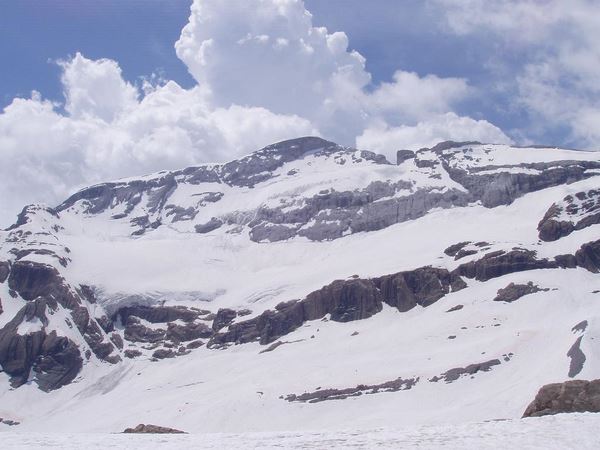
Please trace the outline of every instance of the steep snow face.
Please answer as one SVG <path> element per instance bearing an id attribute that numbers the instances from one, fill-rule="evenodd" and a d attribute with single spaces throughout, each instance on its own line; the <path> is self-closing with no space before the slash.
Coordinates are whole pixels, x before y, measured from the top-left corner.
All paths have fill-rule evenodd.
<path id="1" fill-rule="evenodd" d="M 303 138 L 272 145 L 239 160 L 107 183 L 82 190 L 55 208 L 28 206 L 15 225 L 0 235 L 0 417 L 20 422 L 19 428 L 29 430 L 117 431 L 143 421 L 191 431 L 248 431 L 390 426 L 400 422 L 419 424 L 519 417 L 541 385 L 570 378 L 600 378 L 600 356 L 594 342 L 600 339 L 600 278 L 600 229 L 596 217 L 600 154 L 559 149 L 522 148 L 474 143 L 445 143 L 415 152 L 400 151 L 394 164 L 373 153 L 343 147 L 317 138 Z M 542 225 L 550 221 L 572 223 L 568 233 L 563 225 Z M 562 231 L 545 239 L 547 229 Z"/>

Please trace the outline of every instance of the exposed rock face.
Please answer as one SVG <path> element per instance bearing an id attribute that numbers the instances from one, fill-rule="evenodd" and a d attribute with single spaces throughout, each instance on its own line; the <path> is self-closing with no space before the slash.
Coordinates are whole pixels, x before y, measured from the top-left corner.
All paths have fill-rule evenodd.
<path id="1" fill-rule="evenodd" d="M 321 319 L 329 313 L 332 321 L 343 322 L 365 319 L 381 311 L 384 302 L 404 312 L 418 305 L 427 306 L 433 303 L 451 291 L 462 290 L 466 285 L 460 277 L 443 269 L 425 267 L 412 271 L 402 272 L 373 279 L 360 279 L 338 280 L 310 294 L 303 300 L 282 303 L 276 306 L 275 311 L 269 310 L 252 319 L 235 323 L 225 331 L 217 333 L 208 344 L 212 347 L 218 347 L 230 343 L 244 343 L 257 340 L 262 344 L 268 344 L 295 330 L 307 321 Z"/>
<path id="2" fill-rule="evenodd" d="M 77 376 L 83 365 L 78 346 L 68 338 L 57 335 L 55 331 L 45 332 L 45 326 L 48 322 L 46 315 L 47 304 L 44 299 L 40 298 L 25 305 L 10 322 L 5 325 L 0 331 L 0 366 L 10 377 L 12 387 L 18 387 L 27 382 L 32 372 L 35 380 L 41 390 L 48 391 L 53 390 L 71 382 Z M 39 323 L 38 330 L 22 335 L 18 333 L 18 327 L 22 322 Z"/>
<path id="3" fill-rule="evenodd" d="M 150 349 L 156 349 L 152 355 L 153 358 L 162 359 L 183 355 L 190 352 L 175 352 L 171 348 L 182 343 L 193 341 L 198 341 L 187 348 L 197 348 L 205 344 L 198 339 L 207 339 L 213 336 L 214 332 L 207 324 L 203 322 L 202 318 L 208 311 L 178 306 L 151 306 L 134 305 L 120 308 L 114 315 L 113 320 L 121 323 L 124 327 L 123 336 L 130 347 L 125 352 L 126 358 L 135 358 L 144 354 L 135 347 Z M 164 348 L 155 348 L 159 346 L 164 346 Z"/>
<path id="4" fill-rule="evenodd" d="M 600 240 L 592 242 L 590 242 L 582 245 L 580 249 L 575 253 L 575 258 L 577 265 L 582 267 L 594 273 L 600 273 Z"/>
<path id="5" fill-rule="evenodd" d="M 519 284 L 511 283 L 504 288 L 497 291 L 497 295 L 494 299 L 494 301 L 512 302 L 517 300 L 526 295 L 527 295 L 542 291 L 548 291 L 548 289 L 542 289 L 535 285 L 531 281 L 526 284 Z"/>
<path id="6" fill-rule="evenodd" d="M 237 316 L 237 312 L 231 309 L 223 308 L 218 310 L 212 325 L 212 329 L 215 331 L 218 331 L 224 327 L 229 325 Z"/>
<path id="7" fill-rule="evenodd" d="M 474 278 L 479 281 L 484 281 L 511 273 L 537 269 L 558 268 L 557 262 L 544 259 L 540 260 L 535 258 L 535 252 L 526 250 L 514 250 L 507 253 L 501 251 L 489 253 L 479 260 L 473 261 L 460 265 L 455 272 L 459 275 L 469 278 Z"/>
<path id="8" fill-rule="evenodd" d="M 402 272 L 377 278 L 373 281 L 383 295 L 383 301 L 391 306 L 398 308 L 399 311 L 404 312 L 409 310 L 418 305 L 426 307 L 435 302 L 451 291 L 457 291 L 466 287 L 465 283 L 459 276 L 444 269 L 438 269 L 430 267 L 425 267 L 410 271 Z"/>
<path id="9" fill-rule="evenodd" d="M 592 190 L 579 192 L 574 195 L 568 195 L 560 202 L 552 205 L 538 225 L 539 236 L 542 241 L 554 241 L 570 234 L 574 231 L 583 229 L 592 225 L 600 223 L 600 190 L 592 189 Z"/>
<path id="10" fill-rule="evenodd" d="M 123 431 L 123 433 L 131 433 L 154 434 L 185 434 L 185 432 L 176 429 L 165 427 L 148 424 L 140 424 L 133 428 L 128 428 Z"/>
<path id="11" fill-rule="evenodd" d="M 561 413 L 584 412 L 600 412 L 600 380 L 587 381 L 583 380 L 574 380 L 561 383 L 547 384 L 540 389 L 532 403 L 527 408 L 523 417 L 536 417 Z"/>
<path id="12" fill-rule="evenodd" d="M 0 261 L 0 284 L 4 283 L 8 277 L 10 270 L 10 263 L 7 261 Z"/>

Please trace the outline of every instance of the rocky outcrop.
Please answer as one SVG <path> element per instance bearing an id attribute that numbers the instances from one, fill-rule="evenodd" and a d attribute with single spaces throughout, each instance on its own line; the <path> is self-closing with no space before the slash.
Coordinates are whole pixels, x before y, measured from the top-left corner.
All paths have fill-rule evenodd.
<path id="1" fill-rule="evenodd" d="M 445 372 L 439 376 L 435 376 L 428 380 L 431 382 L 436 382 L 443 380 L 447 383 L 451 383 L 457 380 L 462 376 L 467 375 L 473 375 L 479 372 L 487 372 L 491 370 L 494 366 L 502 364 L 499 359 L 494 359 L 480 363 L 472 364 L 465 367 L 454 368 L 449 370 Z"/>
<path id="2" fill-rule="evenodd" d="M 8 278 L 9 288 L 28 302 L 32 302 L 36 305 L 43 305 L 44 315 L 37 315 L 38 319 L 46 325 L 45 313 L 46 307 L 53 311 L 61 307 L 66 309 L 70 317 L 85 341 L 98 358 L 109 363 L 116 363 L 122 359 L 115 353 L 115 347 L 103 332 L 97 321 L 89 315 L 88 309 L 83 305 L 78 292 L 70 287 L 59 273 L 57 269 L 49 265 L 29 261 L 19 260 L 12 264 Z M 64 363 L 77 368 L 76 359 L 71 353 L 79 354 L 80 350 L 77 345 L 65 338 L 51 338 L 52 333 L 33 334 L 35 337 L 24 337 L 17 334 L 17 328 L 24 319 L 17 314 L 14 319 L 18 320 L 12 327 L 4 329 L 5 340 L 11 339 L 12 345 L 32 345 L 36 350 L 32 352 L 32 356 L 41 351 L 54 351 L 55 347 L 62 345 L 69 348 L 68 360 Z M 26 363 L 20 365 L 25 368 L 30 363 Z M 71 377 L 69 372 L 65 378 Z M 33 356 L 26 359 L 36 358 Z M 48 385 L 52 387 L 51 381 Z M 42 389 L 42 384 L 38 383 Z"/>
<path id="3" fill-rule="evenodd" d="M 371 279 L 360 279 L 338 280 L 310 294 L 304 299 L 281 303 L 274 310 L 267 310 L 255 318 L 235 323 L 226 330 L 218 333 L 210 340 L 209 347 L 218 347 L 232 343 L 240 344 L 258 340 L 262 344 L 268 344 L 295 330 L 307 321 L 321 319 L 329 314 L 332 321 L 343 322 L 365 319 L 381 311 L 383 302 L 402 311 L 406 311 L 418 305 L 426 307 L 450 292 L 467 287 L 460 277 L 443 269 L 425 267 L 418 269 Z"/>
<path id="4" fill-rule="evenodd" d="M 394 392 L 408 390 L 415 386 L 419 381 L 418 377 L 405 379 L 401 378 L 382 383 L 369 385 L 367 384 L 361 384 L 355 387 L 338 389 L 334 388 L 322 389 L 318 389 L 312 392 L 307 392 L 298 395 L 294 394 L 289 394 L 284 399 L 289 402 L 314 403 L 331 400 L 342 400 L 351 397 L 388 392 Z"/>
<path id="5" fill-rule="evenodd" d="M 534 282 L 529 282 L 526 284 L 519 284 L 511 283 L 504 288 L 498 290 L 494 301 L 499 301 L 511 303 L 517 300 L 524 296 L 542 291 L 548 291 L 548 289 L 542 289 L 537 286 L 532 283 Z"/>
<path id="6" fill-rule="evenodd" d="M 0 330 L 0 366 L 10 377 L 12 387 L 18 387 L 27 382 L 31 376 L 41 390 L 48 391 L 56 389 L 71 382 L 81 370 L 83 361 L 78 346 L 68 338 L 57 335 L 56 331 L 47 332 L 45 326 L 49 323 L 46 315 L 47 305 L 46 300 L 39 298 L 28 303 L 17 313 L 13 319 Z M 40 324 L 25 335 L 18 332 L 19 325 L 26 322 Z"/>
<path id="7" fill-rule="evenodd" d="M 555 383 L 546 385 L 541 388 L 532 402 L 525 411 L 523 417 L 537 417 L 562 413 L 585 412 L 600 412 L 600 380 L 587 381 L 583 380 L 574 380 L 561 383 Z"/>
<path id="8" fill-rule="evenodd" d="M 508 252 L 500 251 L 489 253 L 480 259 L 460 265 L 455 271 L 456 274 L 469 278 L 473 278 L 479 281 L 485 281 L 511 273 L 539 269 L 557 268 L 558 264 L 554 261 L 543 259 L 537 259 L 535 252 L 527 250 L 518 249 Z"/>
<path id="9" fill-rule="evenodd" d="M 600 273 L 600 240 L 595 241 L 587 243 L 582 245 L 579 250 L 575 254 L 575 258 L 577 265 L 586 269 L 594 273 Z"/>
<path id="10" fill-rule="evenodd" d="M 182 351 L 175 352 L 171 348 L 178 346 L 182 343 L 194 341 L 187 349 L 197 348 L 205 344 L 201 339 L 208 339 L 214 335 L 214 330 L 203 321 L 208 311 L 180 306 L 154 306 L 132 305 L 118 309 L 112 319 L 123 326 L 123 336 L 129 347 L 124 353 L 127 358 L 134 358 L 144 355 L 137 347 L 144 349 L 154 349 L 153 358 L 160 359 L 175 357 L 189 353 L 184 347 Z"/>
<path id="11" fill-rule="evenodd" d="M 382 294 L 385 303 L 386 303 L 402 312 L 408 311 L 418 305 L 425 307 L 430 305 L 438 300 L 448 293 L 457 291 L 466 287 L 466 283 L 457 274 L 451 273 L 444 269 L 438 269 L 430 267 L 425 267 L 410 271 L 402 272 L 373 279 L 373 282 Z"/>
<path id="12" fill-rule="evenodd" d="M 575 231 L 583 229 L 596 224 L 600 224 L 600 190 L 592 189 L 592 190 L 579 192 L 573 195 L 566 196 L 561 202 L 553 204 L 548 210 L 543 218 L 538 225 L 539 236 L 542 241 L 554 241 L 566 236 Z"/>
<path id="13" fill-rule="evenodd" d="M 234 310 L 226 308 L 223 308 L 218 310 L 215 317 L 212 326 L 213 331 L 218 331 L 227 326 L 237 317 L 237 312 Z"/>
<path id="14" fill-rule="evenodd" d="M 0 261 L 0 284 L 4 283 L 8 277 L 8 276 L 10 272 L 10 263 L 7 261 Z"/>
<path id="15" fill-rule="evenodd" d="M 176 429 L 148 424 L 140 424 L 133 428 L 127 428 L 122 432 L 128 434 L 132 433 L 151 434 L 185 434 L 185 432 Z"/>

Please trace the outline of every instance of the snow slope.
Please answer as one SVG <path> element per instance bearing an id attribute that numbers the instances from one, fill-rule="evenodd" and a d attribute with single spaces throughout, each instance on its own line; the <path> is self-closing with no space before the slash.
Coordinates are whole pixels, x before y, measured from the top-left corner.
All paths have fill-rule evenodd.
<path id="1" fill-rule="evenodd" d="M 186 324 L 182 319 L 156 323 L 142 318 L 124 323 L 123 308 L 138 305 L 206 310 L 192 324 L 211 326 L 218 309 L 248 310 L 234 318 L 231 326 L 249 321 L 287 301 L 303 298 L 335 280 L 365 279 L 429 266 L 454 271 L 493 252 L 532 251 L 538 260 L 576 254 L 583 245 L 600 239 L 600 225 L 593 224 L 552 242 L 541 241 L 536 227 L 552 204 L 570 195 L 598 188 L 598 153 L 476 144 L 443 145 L 421 151 L 395 166 L 372 154 L 312 140 L 310 148 L 288 156 L 307 142 L 300 140 L 265 148 L 232 167 L 212 165 L 111 183 L 75 195 L 57 208 L 30 207 L 16 228 L 0 233 L 0 261 L 10 261 L 12 275 L 18 262 L 53 266 L 78 305 L 47 306 L 45 316 L 24 317 L 10 338 L 56 333 L 73 342 L 81 352 L 81 365 L 72 382 L 44 391 L 39 388 L 44 375 L 33 365 L 25 382 L 17 387 L 8 370 L 0 373 L 0 417 L 18 421 L 18 432 L 116 432 L 139 423 L 154 423 L 194 432 L 244 432 L 395 428 L 401 426 L 449 424 L 449 428 L 421 429 L 410 434 L 378 431 L 368 437 L 388 446 L 431 441 L 432 448 L 464 444 L 478 449 L 490 444 L 477 433 L 495 435 L 532 426 L 543 443 L 554 420 L 501 422 L 455 428 L 459 423 L 519 418 L 541 385 L 568 379 L 574 359 L 566 355 L 576 343 L 585 359 L 574 378 L 600 378 L 600 279 L 589 265 L 518 270 L 484 280 L 462 276 L 467 288 L 451 290 L 434 302 L 404 311 L 384 303 L 380 312 L 364 319 L 336 323 L 328 313 L 320 320 L 310 320 L 270 341 L 283 343 L 270 351 L 258 341 L 222 346 L 211 345 L 212 338 L 196 339 L 200 346 L 164 359 L 154 356 L 157 349 L 170 350 L 173 341 L 143 342 L 132 338 L 134 326 L 146 333 Z M 287 400 L 287 395 L 386 383 L 400 378 L 416 380 L 412 388 L 383 393 L 383 389 L 313 403 Z M 10 279 L 0 285 L 0 327 L 7 328 L 28 300 L 9 286 Z M 512 302 L 494 301 L 498 291 L 512 283 L 525 286 L 530 281 L 542 290 Z M 261 435 L 266 448 L 278 442 L 300 447 L 315 436 Z M 8 434 L 9 445 L 37 445 L 53 438 Z M 323 438 L 361 448 L 364 435 L 326 434 Z M 566 427 L 592 427 L 596 419 L 586 415 L 563 420 Z M 465 241 L 466 256 L 457 259 L 444 250 Z M 82 328 L 75 313 L 84 309 L 90 318 Z M 206 232 L 202 226 L 215 218 L 220 225 Z M 115 444 L 138 445 L 125 438 L 114 438 Z M 135 350 L 140 354 L 129 359 L 125 350 Z M 514 440 L 526 449 L 530 442 Z"/>

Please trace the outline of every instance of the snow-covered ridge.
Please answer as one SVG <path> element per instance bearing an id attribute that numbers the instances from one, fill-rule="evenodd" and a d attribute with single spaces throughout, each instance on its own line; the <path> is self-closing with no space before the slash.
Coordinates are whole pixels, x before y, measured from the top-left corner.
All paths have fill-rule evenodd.
<path id="1" fill-rule="evenodd" d="M 275 144 L 238 160 L 101 184 L 82 190 L 57 207 L 29 206 L 14 226 L 0 234 L 0 415 L 37 430 L 50 429 L 60 420 L 79 430 L 113 430 L 124 428 L 127 416 L 189 430 L 247 430 L 325 427 L 320 417 L 332 417 L 333 422 L 377 428 L 399 418 L 413 423 L 519 417 L 539 386 L 571 377 L 599 378 L 599 355 L 593 343 L 600 333 L 600 316 L 595 306 L 599 295 L 600 245 L 596 217 L 600 154 L 557 149 L 522 148 L 474 143 L 443 143 L 431 149 L 398 152 L 396 165 L 373 153 L 342 147 L 318 138 L 304 138 Z M 542 231 L 542 221 L 572 222 L 572 229 L 548 241 Z M 115 402 L 131 404 L 90 423 L 85 418 Z"/>

